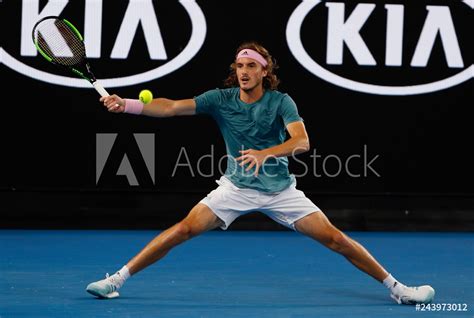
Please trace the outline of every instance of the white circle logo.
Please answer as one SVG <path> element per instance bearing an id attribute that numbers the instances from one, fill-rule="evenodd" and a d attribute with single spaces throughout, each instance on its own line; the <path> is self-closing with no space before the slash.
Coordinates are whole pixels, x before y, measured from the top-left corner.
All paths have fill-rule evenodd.
<path id="1" fill-rule="evenodd" d="M 429 57 L 429 53 L 433 46 L 434 39 L 439 31 L 446 53 L 448 49 L 447 59 L 453 68 L 461 68 L 462 70 L 456 74 L 440 80 L 424 84 L 404 86 L 390 86 L 370 84 L 352 80 L 329 71 L 316 62 L 306 51 L 301 40 L 301 28 L 306 17 L 315 7 L 323 2 L 319 0 L 303 0 L 289 18 L 286 30 L 287 42 L 291 52 L 303 67 L 313 74 L 335 85 L 352 90 L 367 93 L 385 95 L 410 95 L 427 93 L 441 90 L 457 85 L 474 77 L 474 69 L 472 64 L 464 67 L 459 48 L 456 52 L 457 40 L 448 7 L 434 6 L 427 6 L 428 14 L 411 65 L 418 66 L 424 62 L 424 67 Z M 375 62 L 365 44 L 358 31 L 370 15 L 376 4 L 359 4 L 354 10 L 350 17 L 344 21 L 344 3 L 326 2 L 329 11 L 328 20 L 328 28 L 332 27 L 332 32 L 328 29 L 328 43 L 330 35 L 336 35 L 328 48 L 327 52 L 336 53 L 330 56 L 332 64 L 342 64 L 342 47 L 346 44 L 360 65 L 375 65 Z M 388 62 L 396 64 L 401 58 L 402 37 L 403 23 L 403 5 L 386 5 L 388 19 L 387 26 L 387 36 L 392 36 L 387 41 L 387 54 L 389 58 Z M 470 0 L 462 1 L 472 9 L 474 1 Z M 400 54 L 396 53 L 398 47 Z M 400 22 L 397 25 L 397 17 Z"/>
<path id="2" fill-rule="evenodd" d="M 192 26 L 191 36 L 185 48 L 175 57 L 167 63 L 156 68 L 142 73 L 124 77 L 115 78 L 97 79 L 106 87 L 120 87 L 138 84 L 156 79 L 168 74 L 178 69 L 189 61 L 195 56 L 202 46 L 204 42 L 206 34 L 206 22 L 205 17 L 201 9 L 195 0 L 180 0 L 181 5 L 185 8 L 190 18 Z M 57 75 L 42 71 L 29 66 L 19 61 L 9 54 L 2 48 L 0 48 L 0 61 L 12 69 L 22 74 L 33 78 L 39 80 L 54 84 L 73 87 L 86 88 L 91 88 L 90 83 L 79 78 L 75 78 Z"/>

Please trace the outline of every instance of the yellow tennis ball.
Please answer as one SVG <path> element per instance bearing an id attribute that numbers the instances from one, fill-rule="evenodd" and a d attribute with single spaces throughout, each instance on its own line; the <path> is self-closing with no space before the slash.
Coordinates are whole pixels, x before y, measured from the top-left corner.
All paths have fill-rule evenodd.
<path id="1" fill-rule="evenodd" d="M 150 103 L 153 99 L 153 95 L 151 91 L 146 89 L 144 90 L 142 90 L 139 94 L 139 99 L 142 103 L 146 104 Z"/>

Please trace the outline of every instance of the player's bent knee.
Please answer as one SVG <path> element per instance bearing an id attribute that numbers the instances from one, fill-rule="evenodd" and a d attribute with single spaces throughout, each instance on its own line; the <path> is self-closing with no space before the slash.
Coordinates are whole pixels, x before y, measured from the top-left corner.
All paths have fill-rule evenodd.
<path id="1" fill-rule="evenodd" d="M 184 221 L 180 221 L 182 222 L 177 223 L 175 229 L 176 233 L 181 239 L 186 240 L 192 237 L 192 229 L 190 225 L 186 222 Z"/>
<path id="2" fill-rule="evenodd" d="M 331 249 L 335 251 L 340 253 L 347 249 L 351 244 L 347 236 L 339 230 L 335 229 L 331 232 L 329 243 L 327 246 Z"/>

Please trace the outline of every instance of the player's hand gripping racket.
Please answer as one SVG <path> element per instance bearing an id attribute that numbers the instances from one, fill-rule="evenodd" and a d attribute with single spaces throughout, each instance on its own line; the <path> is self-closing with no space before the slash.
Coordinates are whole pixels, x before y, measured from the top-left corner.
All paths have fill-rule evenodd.
<path id="1" fill-rule="evenodd" d="M 35 25 L 33 29 L 32 35 L 34 43 L 38 51 L 45 59 L 54 64 L 68 68 L 74 73 L 90 82 L 101 96 L 110 96 L 104 88 L 96 79 L 92 71 L 86 56 L 85 47 L 82 36 L 78 30 L 68 21 L 55 16 L 48 16 L 38 21 Z"/>

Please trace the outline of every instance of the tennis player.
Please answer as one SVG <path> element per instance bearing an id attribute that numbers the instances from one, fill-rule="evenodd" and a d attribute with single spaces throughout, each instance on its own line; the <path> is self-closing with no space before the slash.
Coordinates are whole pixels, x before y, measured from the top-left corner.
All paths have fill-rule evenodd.
<path id="1" fill-rule="evenodd" d="M 210 90 L 192 99 L 174 100 L 158 98 L 145 105 L 138 100 L 123 99 L 116 95 L 99 99 L 110 112 L 162 117 L 202 114 L 210 115 L 217 123 L 225 140 L 228 156 L 227 171 L 217 182 L 218 187 L 212 191 L 195 206 L 183 220 L 164 231 L 150 242 L 122 268 L 111 276 L 88 285 L 86 291 L 101 298 L 114 298 L 119 296 L 118 291 L 128 278 L 164 257 L 172 248 L 202 233 L 219 227 L 224 230 L 238 217 L 253 211 L 260 211 L 282 225 L 308 236 L 343 256 L 355 266 L 387 287 L 392 298 L 400 304 L 431 303 L 435 293 L 432 286 L 408 287 L 398 281 L 380 265 L 378 261 L 360 244 L 349 237 L 334 226 L 320 209 L 297 188 L 295 178 L 288 170 L 288 157 L 310 150 L 310 145 L 304 124 L 291 97 L 276 90 L 280 81 L 274 73 L 276 66 L 269 52 L 257 42 L 243 43 L 237 50 L 226 85 L 231 88 Z M 286 130 L 290 136 L 286 140 Z"/>

